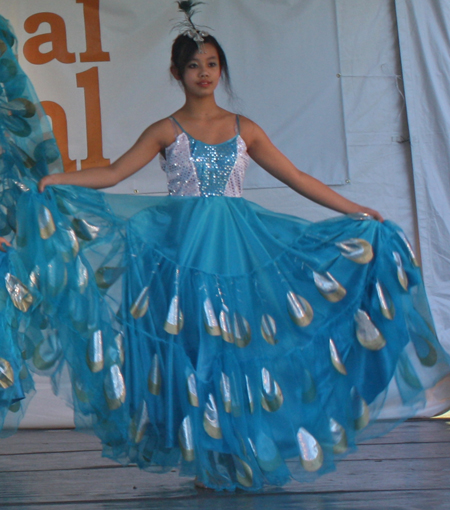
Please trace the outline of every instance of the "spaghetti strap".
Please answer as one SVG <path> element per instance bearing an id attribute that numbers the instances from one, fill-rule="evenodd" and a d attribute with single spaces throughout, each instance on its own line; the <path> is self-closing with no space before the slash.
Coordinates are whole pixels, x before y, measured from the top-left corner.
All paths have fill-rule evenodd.
<path id="1" fill-rule="evenodd" d="M 236 114 L 236 122 L 235 131 L 237 135 L 240 135 L 240 119 L 239 114 Z"/>
<path id="2" fill-rule="evenodd" d="M 178 133 L 178 128 L 183 132 L 187 134 L 186 132 L 178 121 L 172 116 L 170 116 L 169 119 L 171 120 L 175 130 L 176 136 L 178 136 L 179 132 Z"/>

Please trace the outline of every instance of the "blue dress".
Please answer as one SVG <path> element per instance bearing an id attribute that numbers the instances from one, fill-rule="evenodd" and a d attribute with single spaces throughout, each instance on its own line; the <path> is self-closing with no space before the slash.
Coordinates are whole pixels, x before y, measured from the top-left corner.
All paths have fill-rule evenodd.
<path id="1" fill-rule="evenodd" d="M 42 176 L 62 169 L 59 155 L 40 106 L 11 49 L 15 40 L 6 22 L 0 18 L 0 104 L 1 184 L 0 234 L 12 237 L 14 246 L 0 258 L 0 419 L 5 435 L 17 425 L 33 390 L 32 372 L 51 376 L 54 388 L 73 405 L 77 427 L 92 429 L 102 441 L 104 454 L 124 464 L 134 463 L 148 471 L 166 471 L 175 467 L 218 490 L 259 490 L 265 484 L 283 485 L 291 478 L 307 480 L 328 471 L 358 440 L 387 431 L 400 418 L 412 416 L 427 405 L 428 392 L 450 374 L 449 359 L 436 338 L 417 260 L 402 230 L 389 221 L 382 224 L 364 215 L 348 215 L 317 223 L 271 212 L 240 197 L 248 156 L 240 134 L 220 145 L 205 145 L 177 127 L 177 135 L 162 161 L 168 179 L 169 197 L 122 197 L 71 186 L 56 186 L 38 194 L 37 183 Z M 389 418 L 384 409 L 395 401 L 395 420 Z"/>

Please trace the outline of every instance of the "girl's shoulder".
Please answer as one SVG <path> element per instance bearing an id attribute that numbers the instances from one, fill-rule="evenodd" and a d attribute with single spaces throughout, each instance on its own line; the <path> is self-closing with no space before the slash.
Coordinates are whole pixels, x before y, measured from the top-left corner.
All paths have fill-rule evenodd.
<path id="1" fill-rule="evenodd" d="M 156 140 L 161 148 L 167 147 L 172 144 L 176 135 L 174 128 L 173 122 L 170 117 L 166 117 L 155 122 L 146 128 L 142 134 L 140 138 L 147 139 L 152 139 Z"/>
<path id="2" fill-rule="evenodd" d="M 263 130 L 258 124 L 247 117 L 240 115 L 239 116 L 240 132 L 241 136 L 245 141 L 248 148 L 249 148 L 258 140 L 265 136 L 266 136 Z"/>

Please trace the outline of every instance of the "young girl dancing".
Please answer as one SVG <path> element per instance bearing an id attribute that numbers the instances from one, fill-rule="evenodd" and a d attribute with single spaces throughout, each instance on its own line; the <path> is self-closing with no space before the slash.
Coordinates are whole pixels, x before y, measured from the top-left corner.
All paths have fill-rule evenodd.
<path id="1" fill-rule="evenodd" d="M 132 462 L 147 470 L 168 470 L 178 465 L 181 474 L 195 476 L 200 484 L 219 490 L 259 490 L 265 484 L 284 485 L 291 477 L 304 481 L 330 470 L 357 440 L 387 430 L 393 423 L 383 409 L 395 402 L 397 418 L 405 418 L 428 406 L 437 412 L 449 403 L 433 401 L 432 388 L 450 374 L 449 360 L 436 338 L 416 258 L 403 232 L 376 211 L 351 202 L 297 168 L 277 150 L 259 126 L 216 105 L 214 93 L 221 79 L 229 80 L 226 56 L 215 38 L 196 28 L 188 15 L 189 29 L 173 41 L 171 71 L 187 97 L 183 108 L 147 128 L 133 147 L 110 166 L 69 173 L 47 173 L 47 166 L 55 163 L 48 148 L 30 162 L 29 151 L 2 133 L 10 165 L 4 165 L 12 184 L 3 194 L 14 204 L 16 236 L 0 264 L 5 280 L 1 317 L 6 333 L 0 361 L 0 398 L 5 418 L 20 411 L 22 399 L 32 386 L 29 370 L 52 375 L 55 385 L 69 377 L 76 424 L 93 428 L 102 441 L 104 454 L 124 464 Z M 242 198 L 243 181 L 249 158 L 302 195 L 345 215 L 317 224 L 269 211 Z M 131 208 L 127 200 L 88 189 L 111 187 L 140 169 L 159 154 L 168 181 L 169 197 L 136 197 Z M 16 167 L 21 168 L 22 181 L 12 182 Z"/>

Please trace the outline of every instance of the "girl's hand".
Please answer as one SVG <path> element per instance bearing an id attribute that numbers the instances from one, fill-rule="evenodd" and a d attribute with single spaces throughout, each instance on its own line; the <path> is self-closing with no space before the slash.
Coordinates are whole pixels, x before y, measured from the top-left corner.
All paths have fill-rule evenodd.
<path id="1" fill-rule="evenodd" d="M 373 209 L 365 207 L 360 207 L 358 211 L 359 212 L 363 213 L 368 214 L 374 218 L 376 220 L 380 222 L 384 222 L 384 219 L 382 215 L 377 211 Z"/>
<path id="2" fill-rule="evenodd" d="M 39 181 L 38 186 L 38 191 L 42 193 L 48 185 L 58 184 L 55 182 L 55 175 L 59 175 L 57 174 L 53 175 L 48 175 L 44 177 Z"/>
<path id="3" fill-rule="evenodd" d="M 5 252 L 6 252 L 6 247 L 10 247 L 11 245 L 11 243 L 9 241 L 2 237 L 0 237 L 0 251 Z"/>

